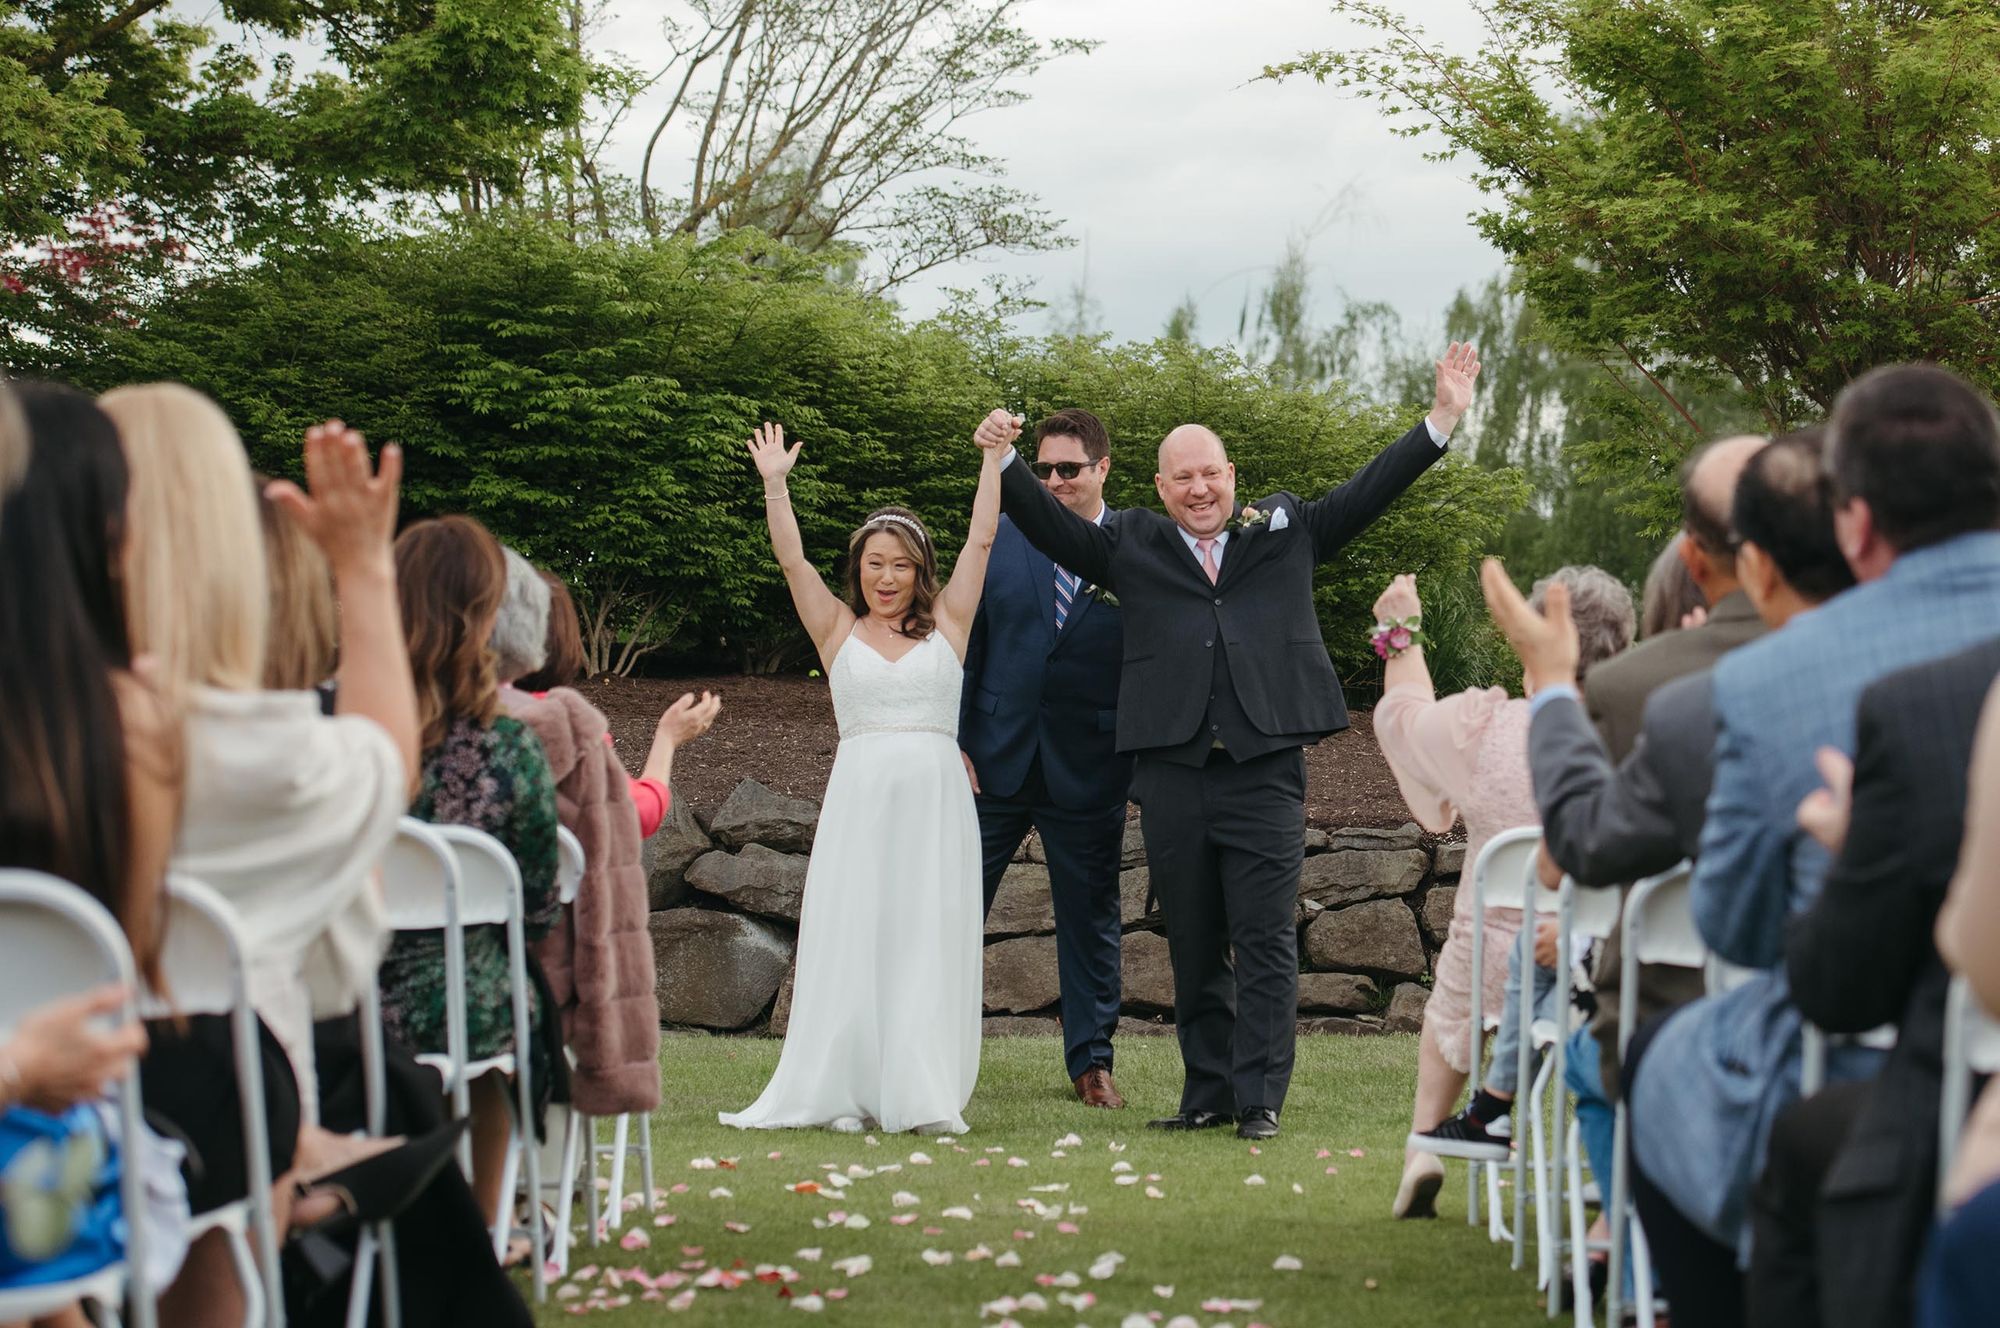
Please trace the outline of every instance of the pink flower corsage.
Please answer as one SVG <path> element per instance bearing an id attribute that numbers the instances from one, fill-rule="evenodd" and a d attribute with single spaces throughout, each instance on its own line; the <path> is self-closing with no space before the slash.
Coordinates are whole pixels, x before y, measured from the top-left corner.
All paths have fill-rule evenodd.
<path id="1" fill-rule="evenodd" d="M 1424 645 L 1427 641 L 1420 627 L 1420 616 L 1377 622 L 1369 640 L 1378 657 L 1386 661 L 1395 658 L 1413 647 Z"/>

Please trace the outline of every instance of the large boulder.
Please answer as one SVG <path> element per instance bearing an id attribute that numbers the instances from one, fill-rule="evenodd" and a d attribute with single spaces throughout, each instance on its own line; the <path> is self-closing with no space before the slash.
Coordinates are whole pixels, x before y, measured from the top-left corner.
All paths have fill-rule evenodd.
<path id="1" fill-rule="evenodd" d="M 1139 931 L 1126 934 L 1121 943 L 1121 974 L 1124 1008 L 1171 1013 L 1174 1005 L 1175 985 L 1166 938 L 1155 933 Z"/>
<path id="2" fill-rule="evenodd" d="M 1298 982 L 1298 1009 L 1302 1012 L 1327 1013 L 1361 1013 L 1373 1009 L 1379 997 L 1377 986 L 1369 977 L 1354 974 L 1309 972 L 1300 974 Z"/>
<path id="3" fill-rule="evenodd" d="M 1435 849 L 1435 873 L 1440 878 L 1460 875 L 1463 870 L 1466 852 L 1466 843 L 1460 842 L 1440 844 Z"/>
<path id="4" fill-rule="evenodd" d="M 752 779 L 741 782 L 710 820 L 709 834 L 727 847 L 739 848 L 755 842 L 783 852 L 808 853 L 811 848 L 819 812 L 818 806 L 810 801 L 781 796 Z"/>
<path id="5" fill-rule="evenodd" d="M 1379 1034 L 1384 1031 L 1381 1025 L 1359 1019 L 1335 1016 L 1324 1016 L 1299 1019 L 1295 1028 L 1299 1035 L 1327 1034 L 1349 1036 L 1370 1036 Z"/>
<path id="6" fill-rule="evenodd" d="M 1306 929 L 1306 957 L 1315 969 L 1365 971 L 1399 977 L 1418 977 L 1426 971 L 1426 956 L 1414 915 L 1401 900 L 1377 900 L 1323 913 Z"/>
<path id="7" fill-rule="evenodd" d="M 1423 896 L 1420 913 L 1423 929 L 1433 948 L 1441 947 L 1449 930 L 1455 909 L 1457 886 L 1434 886 Z"/>
<path id="8" fill-rule="evenodd" d="M 687 872 L 687 882 L 700 892 L 727 902 L 739 910 L 793 922 L 798 922 L 809 859 L 803 855 L 782 853 L 754 842 L 734 854 L 715 850 L 701 857 Z"/>
<path id="9" fill-rule="evenodd" d="M 1158 903 L 1155 899 L 1148 909 L 1147 901 L 1150 885 L 1149 871 L 1144 865 L 1124 870 L 1120 876 L 1120 908 L 1122 924 L 1129 927 L 1146 920 L 1159 918 L 1160 912 Z"/>
<path id="10" fill-rule="evenodd" d="M 1418 983 L 1403 983 L 1395 987 L 1384 1017 L 1384 1030 L 1393 1033 L 1415 1033 L 1421 1030 L 1424 1011 L 1430 994 L 1430 989 Z"/>
<path id="11" fill-rule="evenodd" d="M 795 962 L 787 971 L 774 1000 L 768 1029 L 770 1036 L 782 1038 L 788 1031 L 791 1006 L 795 987 L 796 967 Z"/>
<path id="12" fill-rule="evenodd" d="M 1338 848 L 1306 858 L 1300 873 L 1299 896 L 1333 907 L 1370 899 L 1388 898 L 1408 894 L 1420 884 L 1429 865 L 1429 858 L 1420 848 L 1376 849 Z"/>
<path id="13" fill-rule="evenodd" d="M 697 821 L 691 803 L 683 798 L 674 798 L 660 827 L 642 846 L 642 866 L 646 873 L 650 911 L 656 911 L 676 907 L 688 901 L 692 893 L 684 877 L 690 866 L 714 846 Z"/>
<path id="14" fill-rule="evenodd" d="M 1061 1021 L 1052 1018 L 1008 1015 L 987 1017 L 983 1021 L 982 1035 L 986 1038 L 1027 1036 L 1032 1037 L 1060 1035 Z"/>
<path id="15" fill-rule="evenodd" d="M 985 937 L 994 938 L 1054 933 L 1055 921 L 1049 876 L 1046 867 L 1020 861 L 1009 866 L 1002 877 L 985 924 Z"/>
<path id="16" fill-rule="evenodd" d="M 1422 829 L 1414 823 L 1407 823 L 1395 828 L 1351 827 L 1329 831 L 1324 848 L 1328 851 L 1344 850 L 1391 851 L 1419 848 L 1422 843 Z"/>
<path id="17" fill-rule="evenodd" d="M 990 1013 L 1017 1014 L 1042 1009 L 1056 1003 L 1060 993 L 1055 941 L 1052 936 L 1030 936 L 999 941 L 984 949 L 984 1007 Z"/>
<path id="18" fill-rule="evenodd" d="M 652 914 L 649 922 L 655 954 L 659 1011 L 663 1022 L 719 1029 L 740 1029 L 754 1022 L 771 1003 L 792 962 L 795 944 L 787 931 L 744 915 L 683 907 Z"/>

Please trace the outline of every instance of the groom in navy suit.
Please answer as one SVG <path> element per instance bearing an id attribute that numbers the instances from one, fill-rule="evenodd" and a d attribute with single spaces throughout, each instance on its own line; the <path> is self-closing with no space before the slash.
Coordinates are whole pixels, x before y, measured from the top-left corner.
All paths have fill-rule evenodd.
<path id="1" fill-rule="evenodd" d="M 959 740 L 975 793 L 983 840 L 985 907 L 990 911 L 1000 879 L 1030 827 L 1040 830 L 1053 897 L 1066 1070 L 1080 1100 L 1095 1107 L 1123 1107 L 1112 1073 L 1112 1040 L 1120 1009 L 1120 856 L 1133 760 L 1115 749 L 1122 648 L 1120 613 L 1099 591 L 1034 548 L 1009 519 L 1003 515 L 989 561 L 983 596 L 965 659 Z M 1106 427 L 1089 411 L 1070 409 L 1053 414 L 1038 427 L 1034 472 L 1053 497 L 1076 516 L 1106 527 L 1116 520 L 1101 498 L 1110 463 Z"/>

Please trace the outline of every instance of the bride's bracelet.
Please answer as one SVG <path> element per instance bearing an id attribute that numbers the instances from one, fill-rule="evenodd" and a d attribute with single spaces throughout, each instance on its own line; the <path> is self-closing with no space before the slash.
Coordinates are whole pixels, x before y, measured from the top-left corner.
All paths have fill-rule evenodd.
<path id="1" fill-rule="evenodd" d="M 1377 656 L 1385 661 L 1393 659 L 1413 648 L 1424 646 L 1428 640 L 1421 629 L 1421 616 L 1379 621 L 1371 632 L 1370 643 Z"/>
<path id="2" fill-rule="evenodd" d="M 786 488 L 780 490 L 776 493 L 766 492 L 764 496 L 766 502 L 778 499 L 788 499 L 790 491 Z"/>

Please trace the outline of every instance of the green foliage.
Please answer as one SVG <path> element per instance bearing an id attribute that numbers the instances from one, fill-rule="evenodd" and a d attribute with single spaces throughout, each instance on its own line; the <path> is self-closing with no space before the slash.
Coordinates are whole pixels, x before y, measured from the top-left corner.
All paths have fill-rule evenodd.
<path id="1" fill-rule="evenodd" d="M 1876 363 L 1935 359 L 1995 388 L 1994 311 L 2000 264 L 1992 223 L 2000 211 L 2000 12 L 1985 0 L 1492 0 L 1477 55 L 1449 54 L 1385 3 L 1341 0 L 1335 8 L 1375 30 L 1376 45 L 1308 53 L 1266 72 L 1274 78 L 1303 73 L 1380 102 L 1407 134 L 1439 133 L 1445 158 L 1465 155 L 1491 203 L 1477 224 L 1508 259 L 1551 344 L 1608 369 L 1593 462 L 1626 484 L 1658 483 L 1692 442 L 1733 427 L 1745 404 L 1766 429 L 1793 427 L 1822 415 L 1843 383 Z"/>
<path id="2" fill-rule="evenodd" d="M 762 670 L 804 658 L 789 600 L 769 552 L 759 491 L 743 443 L 759 419 L 779 420 L 805 447 L 790 486 L 808 549 L 831 578 L 852 530 L 875 506 L 904 502 L 932 521 L 947 560 L 963 538 L 977 469 L 970 428 L 997 403 L 1034 415 L 1080 403 L 1104 414 L 1118 445 L 1112 501 L 1152 504 L 1152 446 L 1171 426 L 1193 418 L 1214 426 L 1232 448 L 1245 497 L 1283 488 L 1312 496 L 1344 478 L 1419 418 L 1417 408 L 1376 408 L 1344 392 L 1312 393 L 1281 387 L 1231 354 L 1173 342 L 1113 347 L 1096 338 L 1021 339 L 970 308 L 922 326 L 900 323 L 891 306 L 830 278 L 818 260 L 746 231 L 715 240 L 574 245 L 554 227 L 484 220 L 401 238 L 354 239 L 192 284 L 159 297 L 134 327 L 112 325 L 35 368 L 90 385 L 175 377 L 215 394 L 239 424 L 261 469 L 294 474 L 301 430 L 329 414 L 406 448 L 408 513 L 466 511 L 570 582 L 604 637 L 665 644 Z M 1367 612 L 1391 570 L 1464 578 L 1526 494 L 1517 476 L 1447 459 L 1329 569 L 1319 601 L 1342 671 L 1365 681 Z"/>

